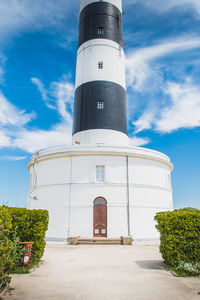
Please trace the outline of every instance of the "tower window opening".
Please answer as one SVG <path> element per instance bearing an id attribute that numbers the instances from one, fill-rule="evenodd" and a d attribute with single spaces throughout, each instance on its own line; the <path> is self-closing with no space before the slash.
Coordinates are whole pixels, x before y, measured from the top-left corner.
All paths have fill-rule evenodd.
<path id="1" fill-rule="evenodd" d="M 98 62 L 98 69 L 103 69 L 103 62 Z"/>
<path id="2" fill-rule="evenodd" d="M 102 101 L 98 101 L 97 104 L 97 109 L 102 110 L 104 109 L 104 102 Z"/>
<path id="3" fill-rule="evenodd" d="M 101 35 L 104 33 L 104 28 L 103 27 L 99 27 L 98 30 L 98 34 Z"/>
<path id="4" fill-rule="evenodd" d="M 96 166 L 96 182 L 104 182 L 105 180 L 105 166 Z"/>

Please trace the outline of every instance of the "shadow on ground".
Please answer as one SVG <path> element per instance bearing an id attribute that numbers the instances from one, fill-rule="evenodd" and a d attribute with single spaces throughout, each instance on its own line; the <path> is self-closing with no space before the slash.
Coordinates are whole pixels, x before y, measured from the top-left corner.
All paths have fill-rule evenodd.
<path id="1" fill-rule="evenodd" d="M 135 262 L 140 268 L 148 270 L 165 270 L 164 264 L 162 260 L 158 261 L 160 260 L 145 260 L 141 261 L 135 261 Z"/>

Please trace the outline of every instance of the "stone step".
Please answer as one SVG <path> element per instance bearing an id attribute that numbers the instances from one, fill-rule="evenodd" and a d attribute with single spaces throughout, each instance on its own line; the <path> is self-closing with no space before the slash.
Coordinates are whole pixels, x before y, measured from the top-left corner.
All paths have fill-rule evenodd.
<path id="1" fill-rule="evenodd" d="M 130 237 L 112 238 L 97 237 L 89 238 L 82 238 L 78 236 L 79 237 L 71 237 L 68 239 L 68 243 L 71 245 L 79 245 L 77 244 L 86 245 L 90 244 L 105 245 L 132 245 L 132 238 Z"/>
<path id="2" fill-rule="evenodd" d="M 120 238 L 113 238 L 115 239 L 111 238 L 79 238 L 78 240 L 78 244 L 85 245 L 90 244 L 107 245 L 118 245 L 122 244 L 122 242 Z"/>

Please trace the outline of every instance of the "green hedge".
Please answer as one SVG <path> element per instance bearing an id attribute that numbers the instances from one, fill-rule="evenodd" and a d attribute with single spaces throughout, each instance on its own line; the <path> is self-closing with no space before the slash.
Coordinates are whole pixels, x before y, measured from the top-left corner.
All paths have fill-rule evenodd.
<path id="1" fill-rule="evenodd" d="M 34 244 L 32 249 L 32 253 L 31 266 L 37 264 L 43 255 L 45 246 L 45 235 L 48 228 L 49 215 L 47 210 L 30 210 L 23 208 L 0 207 L 0 292 L 10 282 L 10 278 L 9 274 L 13 271 L 15 266 L 14 262 L 16 258 L 16 241 L 27 242 L 31 241 L 35 243 Z"/>
<path id="2" fill-rule="evenodd" d="M 12 226 L 12 219 L 7 209 L 7 208 L 2 207 L 0 210 L 0 293 L 10 281 L 10 277 L 9 275 L 11 271 L 13 266 L 13 262 L 11 256 L 12 246 L 12 242 L 8 239 Z"/>
<path id="3" fill-rule="evenodd" d="M 165 212 L 159 213 L 154 217 L 157 222 L 156 227 L 160 233 L 160 241 L 161 239 L 160 251 L 165 262 L 168 266 L 173 267 L 179 266 L 180 262 L 185 262 L 194 264 L 200 262 L 200 212 L 195 209 L 188 208 L 170 212 Z"/>
<path id="4" fill-rule="evenodd" d="M 32 263 L 37 264 L 41 258 L 44 252 L 44 249 L 46 244 L 44 240 L 46 232 L 48 228 L 48 224 L 49 220 L 48 211 L 46 210 L 29 210 L 25 208 L 8 208 L 12 218 L 13 229 L 16 228 L 18 236 L 21 242 L 25 242 L 30 241 L 34 242 L 32 250 Z M 10 235 L 10 239 L 13 239 L 13 230 Z"/>

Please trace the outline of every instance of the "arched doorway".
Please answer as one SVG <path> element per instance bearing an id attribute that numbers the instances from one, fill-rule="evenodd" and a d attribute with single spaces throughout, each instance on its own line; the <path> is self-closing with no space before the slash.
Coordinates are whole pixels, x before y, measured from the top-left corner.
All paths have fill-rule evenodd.
<path id="1" fill-rule="evenodd" d="M 94 237 L 107 237 L 107 202 L 104 198 L 100 197 L 99 197 L 94 200 L 93 215 L 93 233 Z"/>

